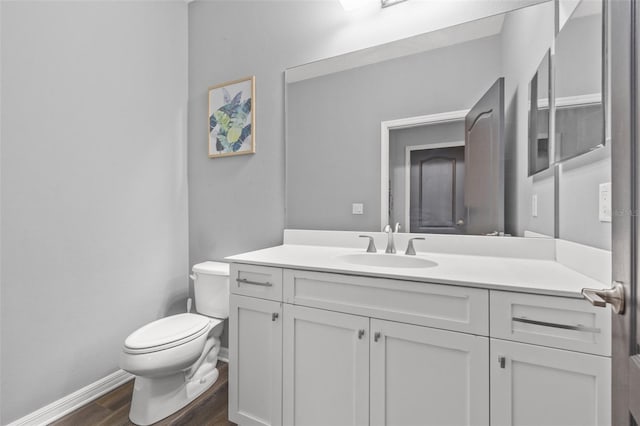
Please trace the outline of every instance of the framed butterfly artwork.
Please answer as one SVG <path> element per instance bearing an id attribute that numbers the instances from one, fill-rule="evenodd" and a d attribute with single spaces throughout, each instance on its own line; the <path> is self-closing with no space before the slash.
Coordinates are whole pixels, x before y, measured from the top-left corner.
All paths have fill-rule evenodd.
<path id="1" fill-rule="evenodd" d="M 214 158 L 255 153 L 255 76 L 253 76 L 209 87 L 209 158 Z"/>

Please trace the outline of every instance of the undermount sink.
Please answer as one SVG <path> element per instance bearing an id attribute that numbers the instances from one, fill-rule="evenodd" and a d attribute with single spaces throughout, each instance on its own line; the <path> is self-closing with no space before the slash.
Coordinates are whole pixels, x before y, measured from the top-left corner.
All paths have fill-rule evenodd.
<path id="1" fill-rule="evenodd" d="M 358 265 L 391 268 L 430 268 L 438 265 L 437 263 L 427 259 L 399 254 L 367 253 L 356 253 L 354 254 L 348 254 L 339 256 L 339 258 L 347 263 Z"/>

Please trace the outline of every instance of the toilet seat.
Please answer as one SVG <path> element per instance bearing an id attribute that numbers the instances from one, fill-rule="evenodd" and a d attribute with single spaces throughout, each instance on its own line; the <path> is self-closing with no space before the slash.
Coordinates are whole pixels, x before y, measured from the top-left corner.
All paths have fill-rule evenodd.
<path id="1" fill-rule="evenodd" d="M 200 315 L 189 313 L 184 313 L 160 319 L 146 325 L 137 330 L 126 338 L 123 349 L 125 353 L 134 354 L 144 354 L 161 351 L 182 345 L 198 338 L 204 334 L 208 333 L 213 326 L 217 325 L 221 321 Z"/>

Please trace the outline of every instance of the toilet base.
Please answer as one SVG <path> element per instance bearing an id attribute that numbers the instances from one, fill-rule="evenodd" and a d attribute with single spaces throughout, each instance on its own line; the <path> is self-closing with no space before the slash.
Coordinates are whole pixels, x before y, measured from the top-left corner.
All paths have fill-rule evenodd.
<path id="1" fill-rule="evenodd" d="M 138 376 L 135 380 L 129 419 L 136 425 L 145 426 L 155 423 L 173 414 L 190 403 L 213 385 L 217 380 L 219 373 L 216 367 L 203 374 L 196 374 L 192 380 L 185 380 L 185 373 L 181 372 L 167 376 L 154 378 L 142 377 Z"/>

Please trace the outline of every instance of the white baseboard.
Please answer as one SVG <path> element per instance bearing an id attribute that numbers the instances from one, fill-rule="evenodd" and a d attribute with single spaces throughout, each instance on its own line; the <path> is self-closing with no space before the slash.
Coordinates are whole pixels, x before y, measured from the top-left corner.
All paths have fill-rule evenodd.
<path id="1" fill-rule="evenodd" d="M 56 401 L 9 424 L 8 426 L 44 426 L 54 421 L 92 401 L 121 385 L 135 377 L 131 374 L 122 370 L 119 370 L 79 390 Z"/>
<path id="2" fill-rule="evenodd" d="M 132 379 L 136 377 L 131 374 L 123 370 L 119 370 L 67 396 L 62 398 L 7 425 L 8 426 L 45 426 L 59 419 L 69 413 L 87 404 Z M 222 347 L 218 355 L 219 360 L 229 363 L 228 354 L 228 348 Z"/>
<path id="3" fill-rule="evenodd" d="M 219 360 L 229 363 L 229 356 L 228 349 L 229 348 L 221 347 L 218 356 Z"/>

